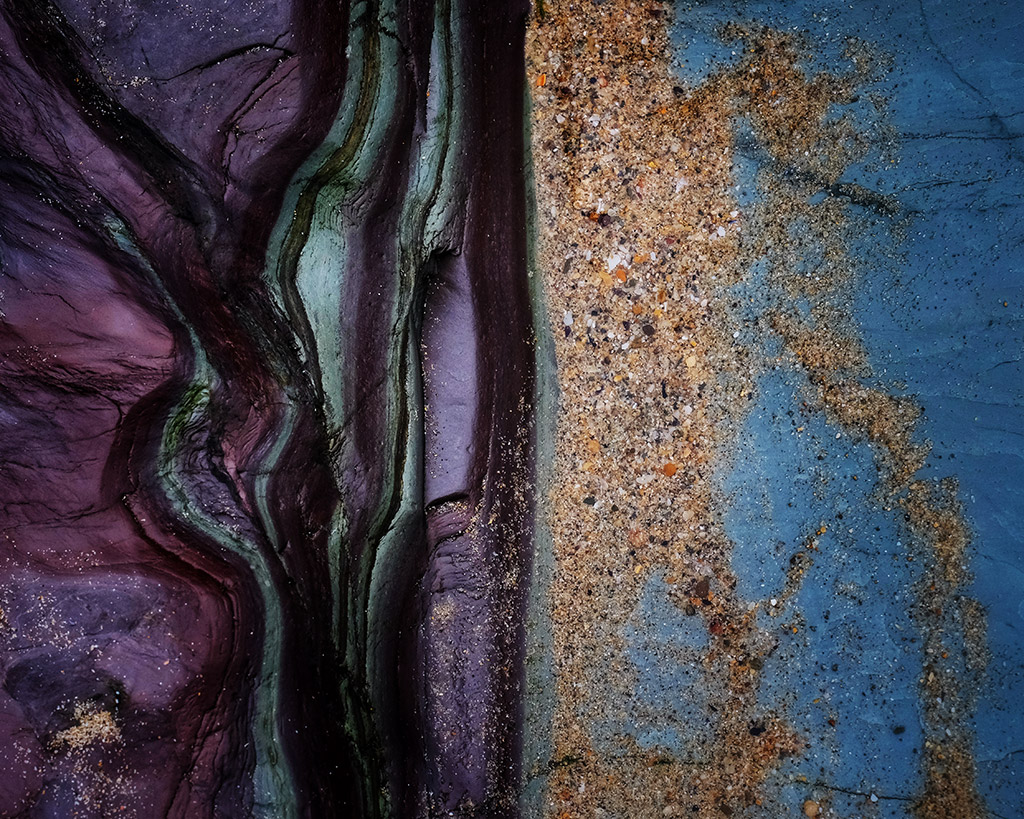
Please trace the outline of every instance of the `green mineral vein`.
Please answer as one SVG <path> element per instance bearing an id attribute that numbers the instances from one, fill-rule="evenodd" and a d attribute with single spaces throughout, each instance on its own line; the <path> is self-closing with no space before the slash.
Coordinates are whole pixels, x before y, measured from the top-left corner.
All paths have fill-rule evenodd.
<path id="1" fill-rule="evenodd" d="M 218 377 L 193 330 L 188 329 L 189 339 L 194 357 L 194 367 L 191 381 L 168 416 L 163 432 L 157 460 L 157 473 L 164 491 L 187 523 L 226 549 L 242 557 L 253 572 L 264 616 L 264 645 L 253 690 L 254 816 L 290 819 L 298 814 L 293 776 L 282 748 L 277 709 L 280 693 L 279 669 L 281 664 L 283 613 L 266 558 L 260 548 L 207 514 L 201 499 L 190 494 L 186 480 L 189 469 L 184 460 L 183 441 L 192 432 L 201 433 Z M 113 239 L 122 250 L 137 260 L 174 311 L 182 326 L 189 327 L 184 316 L 133 239 L 127 226 L 111 217 L 107 225 Z M 279 457 L 282 446 L 274 445 L 266 461 Z M 271 463 L 264 462 L 264 474 L 269 474 Z"/>

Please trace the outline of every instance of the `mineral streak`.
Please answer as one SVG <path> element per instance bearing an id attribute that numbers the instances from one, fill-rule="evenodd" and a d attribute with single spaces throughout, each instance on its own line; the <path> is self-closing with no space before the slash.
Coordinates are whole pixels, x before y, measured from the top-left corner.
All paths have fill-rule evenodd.
<path id="1" fill-rule="evenodd" d="M 0 553 L 0 815 L 250 817 L 513 814 L 518 770 L 524 595 L 531 545 L 533 310 L 526 272 L 523 104 L 524 4 L 472 2 L 106 4 L 11 0 L 0 17 L 0 263 L 3 271 L 2 446 L 3 549 Z"/>

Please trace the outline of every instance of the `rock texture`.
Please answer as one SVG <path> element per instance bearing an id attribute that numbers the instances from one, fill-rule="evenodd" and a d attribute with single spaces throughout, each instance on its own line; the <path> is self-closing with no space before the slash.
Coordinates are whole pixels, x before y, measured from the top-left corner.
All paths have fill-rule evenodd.
<path id="1" fill-rule="evenodd" d="M 246 816 L 511 815 L 518 779 L 524 593 L 530 556 L 534 303 L 528 284 L 523 119 L 523 5 L 464 0 L 408 3 L 127 3 L 9 0 L 0 16 L 0 266 L 2 270 L 0 640 L 0 812 L 4 816 Z"/>
<path id="2" fill-rule="evenodd" d="M 538 272 L 545 282 L 561 389 L 550 471 L 551 543 L 549 598 L 552 695 L 528 745 L 529 817 L 864 817 L 954 819 L 1024 815 L 1020 745 L 1022 578 L 1022 340 L 1021 143 L 1021 9 L 994 1 L 840 2 L 545 0 L 532 19 L 526 42 L 537 194 Z"/>

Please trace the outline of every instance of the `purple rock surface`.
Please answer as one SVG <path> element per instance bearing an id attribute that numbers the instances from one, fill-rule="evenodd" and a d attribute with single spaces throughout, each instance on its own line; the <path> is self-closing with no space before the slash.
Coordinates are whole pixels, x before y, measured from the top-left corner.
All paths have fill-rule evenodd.
<path id="1" fill-rule="evenodd" d="M 524 599 L 531 551 L 534 360 L 532 295 L 528 285 L 523 106 L 524 3 L 419 2 L 409 4 L 93 2 L 8 0 L 0 17 L 0 503 L 0 816 L 514 816 L 519 778 Z"/>

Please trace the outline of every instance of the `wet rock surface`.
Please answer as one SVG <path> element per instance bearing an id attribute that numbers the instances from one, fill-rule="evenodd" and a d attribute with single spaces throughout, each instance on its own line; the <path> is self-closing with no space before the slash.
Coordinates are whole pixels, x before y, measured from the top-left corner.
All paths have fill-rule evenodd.
<path id="1" fill-rule="evenodd" d="M 1009 45 L 1021 17 L 998 4 L 547 2 L 531 21 L 528 49 L 537 175 L 540 267 L 545 278 L 561 388 L 550 497 L 552 535 L 549 619 L 554 697 L 535 711 L 553 715 L 551 731 L 533 746 L 530 816 L 1010 816 L 1023 810 L 1010 737 L 1018 722 L 1007 702 L 1020 691 L 1017 536 L 1006 527 L 1020 471 L 1021 379 L 994 380 L 999 368 L 1016 373 L 1020 335 L 1018 156 L 1020 95 L 1009 78 L 1021 69 Z M 1007 571 L 997 589 L 989 570 L 997 563 Z"/>
<path id="2" fill-rule="evenodd" d="M 0 13 L 0 816 L 458 817 L 1007 817 L 1021 814 L 1022 578 L 1022 336 L 1020 12 L 995 0 L 792 4 L 583 0 L 251 4 L 8 0 Z"/>
<path id="3" fill-rule="evenodd" d="M 3 267 L 2 454 L 3 541 L 0 556 L 0 814 L 42 816 L 247 816 L 506 815 L 514 810 L 521 689 L 522 607 L 530 554 L 533 363 L 531 297 L 527 284 L 522 82 L 525 8 L 517 4 L 142 4 L 12 2 L 2 7 L 0 83 L 0 263 Z"/>

